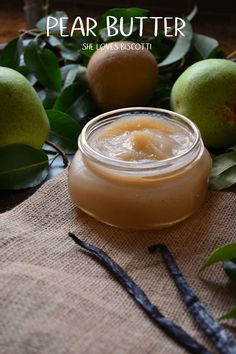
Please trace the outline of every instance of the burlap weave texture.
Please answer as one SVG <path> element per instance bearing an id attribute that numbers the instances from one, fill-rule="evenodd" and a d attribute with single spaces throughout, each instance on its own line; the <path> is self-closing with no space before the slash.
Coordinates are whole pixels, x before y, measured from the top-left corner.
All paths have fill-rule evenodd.
<path id="1" fill-rule="evenodd" d="M 127 232 L 103 225 L 76 209 L 70 200 L 67 191 L 67 171 L 48 182 L 29 199 L 14 209 L 0 216 L 0 354 L 125 354 L 170 353 L 176 354 L 185 352 L 151 323 L 147 317 L 108 272 L 90 256 L 76 246 L 67 235 L 69 231 L 74 232 L 82 239 L 100 246 L 123 267 L 143 289 L 151 299 L 165 315 L 170 317 L 212 350 L 211 346 L 194 324 L 181 300 L 180 296 L 168 274 L 159 255 L 150 255 L 147 250 L 148 245 L 162 242 L 169 246 L 186 278 L 204 303 L 216 318 L 236 303 L 235 292 L 218 264 L 198 276 L 198 268 L 215 247 L 235 239 L 236 221 L 236 197 L 234 192 L 209 192 L 206 204 L 198 213 L 184 223 L 163 231 L 141 232 Z M 234 336 L 236 332 L 231 326 L 231 330 Z"/>

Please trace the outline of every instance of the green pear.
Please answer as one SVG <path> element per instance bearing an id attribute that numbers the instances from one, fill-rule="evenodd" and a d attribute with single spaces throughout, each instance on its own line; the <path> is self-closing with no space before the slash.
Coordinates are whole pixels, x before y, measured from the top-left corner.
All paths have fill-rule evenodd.
<path id="1" fill-rule="evenodd" d="M 49 122 L 45 110 L 36 93 L 26 78 L 18 72 L 9 68 L 4 67 L 0 67 L 0 147 L 10 144 L 15 144 L 19 143 L 29 145 L 36 148 L 41 148 L 47 137 L 49 130 Z"/>
<path id="2" fill-rule="evenodd" d="M 173 110 L 191 119 L 198 127 L 201 133 L 205 145 L 212 148 L 221 148 L 236 144 L 236 63 L 225 59 L 205 59 L 194 64 L 184 71 L 182 75 L 176 81 L 172 89 L 171 96 L 171 103 Z"/>

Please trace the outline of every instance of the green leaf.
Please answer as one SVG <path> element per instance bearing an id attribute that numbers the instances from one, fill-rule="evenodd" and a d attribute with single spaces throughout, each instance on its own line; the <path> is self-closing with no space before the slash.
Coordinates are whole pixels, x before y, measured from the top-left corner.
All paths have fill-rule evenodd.
<path id="1" fill-rule="evenodd" d="M 224 270 L 230 279 L 232 281 L 236 283 L 236 259 L 231 259 L 233 260 L 225 261 L 224 264 Z"/>
<path id="2" fill-rule="evenodd" d="M 61 72 L 61 76 L 63 84 L 64 87 L 69 85 L 73 83 L 77 75 L 79 69 L 79 65 L 77 64 L 68 64 L 66 65 L 65 65 L 60 68 Z"/>
<path id="3" fill-rule="evenodd" d="M 22 65 L 18 67 L 17 70 L 19 72 L 26 77 L 32 86 L 34 86 L 37 81 L 38 81 L 36 77 L 32 74 L 29 71 L 27 67 L 28 66 Z"/>
<path id="4" fill-rule="evenodd" d="M 86 49 L 81 48 L 80 51 L 80 53 L 83 59 L 83 64 L 87 66 L 88 63 L 93 54 L 96 52 L 96 46 L 92 46 L 94 47 Z"/>
<path id="5" fill-rule="evenodd" d="M 232 146 L 229 150 L 234 150 L 223 154 L 222 154 L 218 156 L 213 160 L 213 164 L 211 173 L 210 182 L 209 184 L 210 188 L 220 190 L 228 188 L 232 186 L 236 183 L 236 152 Z"/>
<path id="6" fill-rule="evenodd" d="M 0 149 L 0 163 L 1 167 L 0 174 L 0 189 L 15 189 L 13 190 L 23 189 L 36 186 L 42 182 L 47 176 L 49 169 L 48 158 L 46 154 L 41 150 L 36 149 L 30 146 L 21 144 L 12 144 L 4 147 Z"/>
<path id="7" fill-rule="evenodd" d="M 149 11 L 145 9 L 139 8 L 113 8 L 104 13 L 104 14 L 101 19 L 101 28 L 105 28 L 106 26 L 106 20 L 107 16 L 113 16 L 119 19 L 122 17 L 124 18 L 124 23 L 129 23 L 132 17 L 144 17 L 148 16 Z"/>
<path id="8" fill-rule="evenodd" d="M 60 49 L 60 54 L 63 59 L 71 61 L 76 61 L 79 59 L 80 55 L 78 48 L 73 48 L 75 47 L 69 48 L 68 48 L 64 45 L 63 40 L 51 35 L 50 37 L 49 35 L 48 41 L 52 47 L 56 47 Z"/>
<path id="9" fill-rule="evenodd" d="M 213 164 L 211 174 L 212 177 L 215 177 L 219 175 L 223 172 L 224 172 L 228 169 L 236 165 L 236 151 L 232 151 L 232 152 L 225 153 L 218 156 L 213 160 Z M 234 147 L 230 148 L 233 149 L 233 148 Z"/>
<path id="10" fill-rule="evenodd" d="M 84 92 L 88 89 L 88 86 L 86 74 L 86 67 L 79 65 L 77 74 L 75 80 L 75 82 L 77 82 L 79 89 L 80 94 Z"/>
<path id="11" fill-rule="evenodd" d="M 119 32 L 120 26 L 118 25 L 113 26 L 119 31 L 117 35 L 113 36 L 109 36 L 109 34 L 107 28 L 105 28 L 101 29 L 99 33 L 104 43 L 110 42 L 123 40 L 127 40 L 127 39 L 131 40 L 132 36 L 132 34 L 136 32 L 139 28 L 138 25 L 133 24 L 132 30 L 131 34 L 127 37 L 128 36 L 124 36 Z M 123 29 L 124 33 L 129 33 L 130 31 L 130 24 L 126 23 L 123 25 Z"/>
<path id="12" fill-rule="evenodd" d="M 133 18 L 133 22 L 134 24 L 132 32 L 133 33 L 138 30 L 139 26 L 137 25 L 138 21 L 135 17 L 147 17 L 149 12 L 148 10 L 139 8 L 116 8 L 109 10 L 102 16 L 101 23 L 101 28 L 99 32 L 100 37 L 101 37 L 104 42 L 115 41 L 121 40 L 124 39 L 131 38 L 131 35 L 127 37 L 122 36 L 120 32 L 115 36 L 110 36 L 108 35 L 107 26 L 106 20 L 108 16 L 112 16 L 116 18 L 118 20 L 117 25 L 113 26 L 119 30 L 120 26 L 119 24 L 119 20 L 121 17 L 124 21 L 124 28 L 123 28 L 125 33 L 129 32 L 129 28 L 130 28 L 129 24 L 131 20 L 131 18 Z"/>
<path id="13" fill-rule="evenodd" d="M 193 35 L 192 31 L 192 27 L 189 21 L 186 21 L 186 25 L 183 29 L 182 31 L 184 35 L 185 36 L 179 35 L 177 40 L 173 48 L 169 54 L 159 65 L 159 67 L 162 67 L 170 65 L 175 63 L 183 58 L 188 52 L 191 46 L 192 36 Z"/>
<path id="14" fill-rule="evenodd" d="M 160 36 L 158 35 L 157 37 L 153 37 L 146 42 L 151 44 L 151 50 L 150 50 L 155 57 L 158 63 L 162 61 L 168 56 L 174 45 L 174 42 L 169 40 L 165 37 Z"/>
<path id="15" fill-rule="evenodd" d="M 55 35 L 50 35 L 48 38 L 48 42 L 52 47 L 56 47 L 61 49 L 61 48 L 65 47 L 64 46 L 62 42 L 62 39 L 59 37 L 53 36 Z"/>
<path id="16" fill-rule="evenodd" d="M 75 35 L 71 37 L 70 36 L 66 37 L 57 37 L 57 39 L 61 42 L 62 46 L 68 49 L 76 51 L 82 47 L 83 47 L 84 43 L 88 43 L 92 42 L 87 38 L 89 37 L 79 35 Z M 91 37 L 93 38 L 94 41 L 95 39 L 95 37 Z"/>
<path id="17" fill-rule="evenodd" d="M 65 87 L 60 94 L 57 99 L 53 108 L 56 110 L 62 111 L 63 112 L 67 112 L 67 111 L 79 96 L 77 84 L 72 84 L 70 85 Z"/>
<path id="18" fill-rule="evenodd" d="M 213 38 L 203 35 L 194 33 L 192 43 L 194 47 L 200 55 L 202 59 L 204 59 L 208 58 L 215 49 L 219 47 L 219 44 L 217 40 Z"/>
<path id="19" fill-rule="evenodd" d="M 76 69 L 72 69 L 72 71 L 69 71 L 65 80 L 65 84 L 71 80 L 73 83 L 69 85 L 66 85 L 58 97 L 53 108 L 67 113 L 70 109 L 71 107 L 79 97 L 87 91 L 86 70 L 86 68 L 82 66 L 77 66 Z M 83 99 L 82 102 L 83 104 Z"/>
<path id="20" fill-rule="evenodd" d="M 43 102 L 46 98 L 47 93 L 46 95 L 46 89 L 42 89 L 38 91 L 37 90 L 37 94 L 41 102 L 42 101 Z"/>
<path id="21" fill-rule="evenodd" d="M 169 86 L 163 86 L 158 88 L 157 88 L 154 93 L 151 102 L 151 104 L 155 106 L 155 107 L 159 107 L 163 108 L 170 109 L 170 103 L 171 87 Z"/>
<path id="22" fill-rule="evenodd" d="M 226 53 L 219 47 L 215 48 L 209 55 L 208 58 L 218 58 L 225 59 L 226 57 Z"/>
<path id="23" fill-rule="evenodd" d="M 80 56 L 80 52 L 78 51 L 71 50 L 64 48 L 66 49 L 61 50 L 61 57 L 66 60 L 75 62 L 78 61 L 78 60 Z"/>
<path id="24" fill-rule="evenodd" d="M 31 73 L 35 75 L 39 82 L 44 86 L 52 90 L 59 91 L 61 87 L 61 75 L 60 70 L 56 56 L 53 52 L 46 48 L 42 48 L 39 44 L 38 40 L 34 39 L 29 43 L 25 49 L 24 54 L 25 61 L 28 68 Z"/>
<path id="25" fill-rule="evenodd" d="M 50 28 L 50 33 L 59 33 L 60 31 L 60 24 L 59 22 L 61 17 L 67 17 L 68 19 L 68 15 L 65 12 L 61 11 L 57 11 L 47 15 L 50 16 L 51 16 L 57 19 L 58 21 L 58 25 L 51 29 Z M 46 30 L 46 25 L 47 17 L 45 17 L 41 19 L 36 23 L 36 27 L 44 31 Z M 67 27 L 68 20 L 63 19 L 63 26 L 66 27 Z M 53 20 L 52 25 L 54 22 Z"/>
<path id="26" fill-rule="evenodd" d="M 70 154 L 75 152 L 78 148 L 77 142 L 78 136 L 81 130 L 78 123 L 74 121 L 71 117 L 64 113 L 53 109 L 54 110 L 46 110 L 50 124 L 50 129 L 49 136 L 48 140 L 54 143 L 60 147 L 64 152 Z"/>
<path id="27" fill-rule="evenodd" d="M 198 7 L 199 6 L 195 5 L 192 10 L 186 17 L 186 19 L 190 22 L 191 22 L 193 18 L 194 18 L 197 13 L 198 9 Z"/>
<path id="28" fill-rule="evenodd" d="M 45 109 L 51 109 L 54 105 L 58 96 L 58 93 L 52 90 L 46 88 L 44 91 L 45 91 L 46 96 L 43 100 L 43 105 Z M 43 92 L 42 95 L 43 97 Z"/>
<path id="29" fill-rule="evenodd" d="M 221 261 L 225 261 L 230 260 L 236 258 L 236 242 L 234 242 L 232 243 L 226 244 L 215 250 L 204 263 L 200 270 L 201 271 L 210 266 L 216 263 Z"/>
<path id="30" fill-rule="evenodd" d="M 96 107 L 92 99 L 90 94 L 87 92 L 86 92 L 77 99 L 70 108 L 67 113 L 73 117 L 78 123 L 80 123 L 82 119 L 89 116 L 96 111 Z"/>
<path id="31" fill-rule="evenodd" d="M 211 189 L 220 190 L 226 189 L 235 185 L 236 183 L 236 166 L 233 166 L 218 176 L 210 178 L 209 185 L 209 186 Z"/>
<path id="32" fill-rule="evenodd" d="M 220 320 L 222 320 L 235 319 L 236 317 L 236 306 L 234 306 L 229 312 L 224 315 L 220 317 Z"/>
<path id="33" fill-rule="evenodd" d="M 76 64 L 68 64 L 61 68 L 62 79 L 63 83 L 63 87 L 65 87 L 70 85 L 73 83 L 77 82 L 79 86 L 80 90 L 80 93 L 84 92 L 87 88 L 86 69 L 84 66 Z"/>
<path id="34" fill-rule="evenodd" d="M 22 51 L 22 40 L 20 37 L 12 40 L 6 45 L 1 55 L 0 60 L 0 66 L 7 67 L 14 69 L 17 69 L 20 64 L 20 59 Z"/>
<path id="35" fill-rule="evenodd" d="M 191 11 L 185 18 L 185 19 L 187 22 L 191 22 L 193 18 L 194 18 L 197 13 L 198 9 L 197 5 L 195 5 L 193 9 Z M 163 31 L 157 34 L 159 35 L 156 37 L 152 37 L 154 38 L 164 40 L 162 39 L 166 39 L 165 32 Z M 175 30 L 175 26 L 171 26 L 173 27 L 170 27 L 167 31 L 168 34 L 174 31 Z"/>
<path id="36" fill-rule="evenodd" d="M 229 148 L 229 150 L 236 151 L 236 145 L 232 146 Z"/>

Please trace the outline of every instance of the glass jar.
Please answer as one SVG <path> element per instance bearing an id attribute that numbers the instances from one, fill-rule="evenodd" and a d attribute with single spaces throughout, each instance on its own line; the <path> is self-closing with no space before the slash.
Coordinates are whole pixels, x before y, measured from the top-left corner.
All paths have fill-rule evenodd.
<path id="1" fill-rule="evenodd" d="M 78 207 L 86 213 L 104 223 L 114 226 L 127 229 L 153 229 L 167 227 L 177 223 L 189 217 L 202 205 L 208 188 L 208 183 L 211 167 L 211 158 L 204 146 L 198 129 L 193 122 L 180 114 L 162 109 L 138 107 L 116 110 L 102 114 L 93 119 L 83 128 L 78 142 L 79 148 L 73 159 L 69 169 L 68 185 L 71 198 Z M 91 142 L 95 133 L 119 119 L 129 116 L 134 116 L 138 114 L 150 115 L 153 117 L 165 119 L 172 124 L 178 123 L 185 127 L 192 138 L 192 144 L 187 150 L 176 156 L 161 160 L 132 162 L 115 159 L 105 156 L 91 147 Z"/>

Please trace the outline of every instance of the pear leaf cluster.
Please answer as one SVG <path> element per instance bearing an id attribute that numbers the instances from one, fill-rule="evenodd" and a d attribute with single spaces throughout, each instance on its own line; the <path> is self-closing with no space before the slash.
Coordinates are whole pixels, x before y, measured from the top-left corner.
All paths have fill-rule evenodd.
<path id="1" fill-rule="evenodd" d="M 236 242 L 231 242 L 233 243 L 226 244 L 218 248 L 214 251 L 213 252 L 204 263 L 200 270 L 202 271 L 203 270 L 219 262 L 223 262 L 224 266 L 224 270 L 228 276 L 230 280 L 234 283 L 236 283 Z M 236 304 L 234 307 L 230 309 L 227 313 L 221 316 L 220 320 L 236 319 Z"/>

